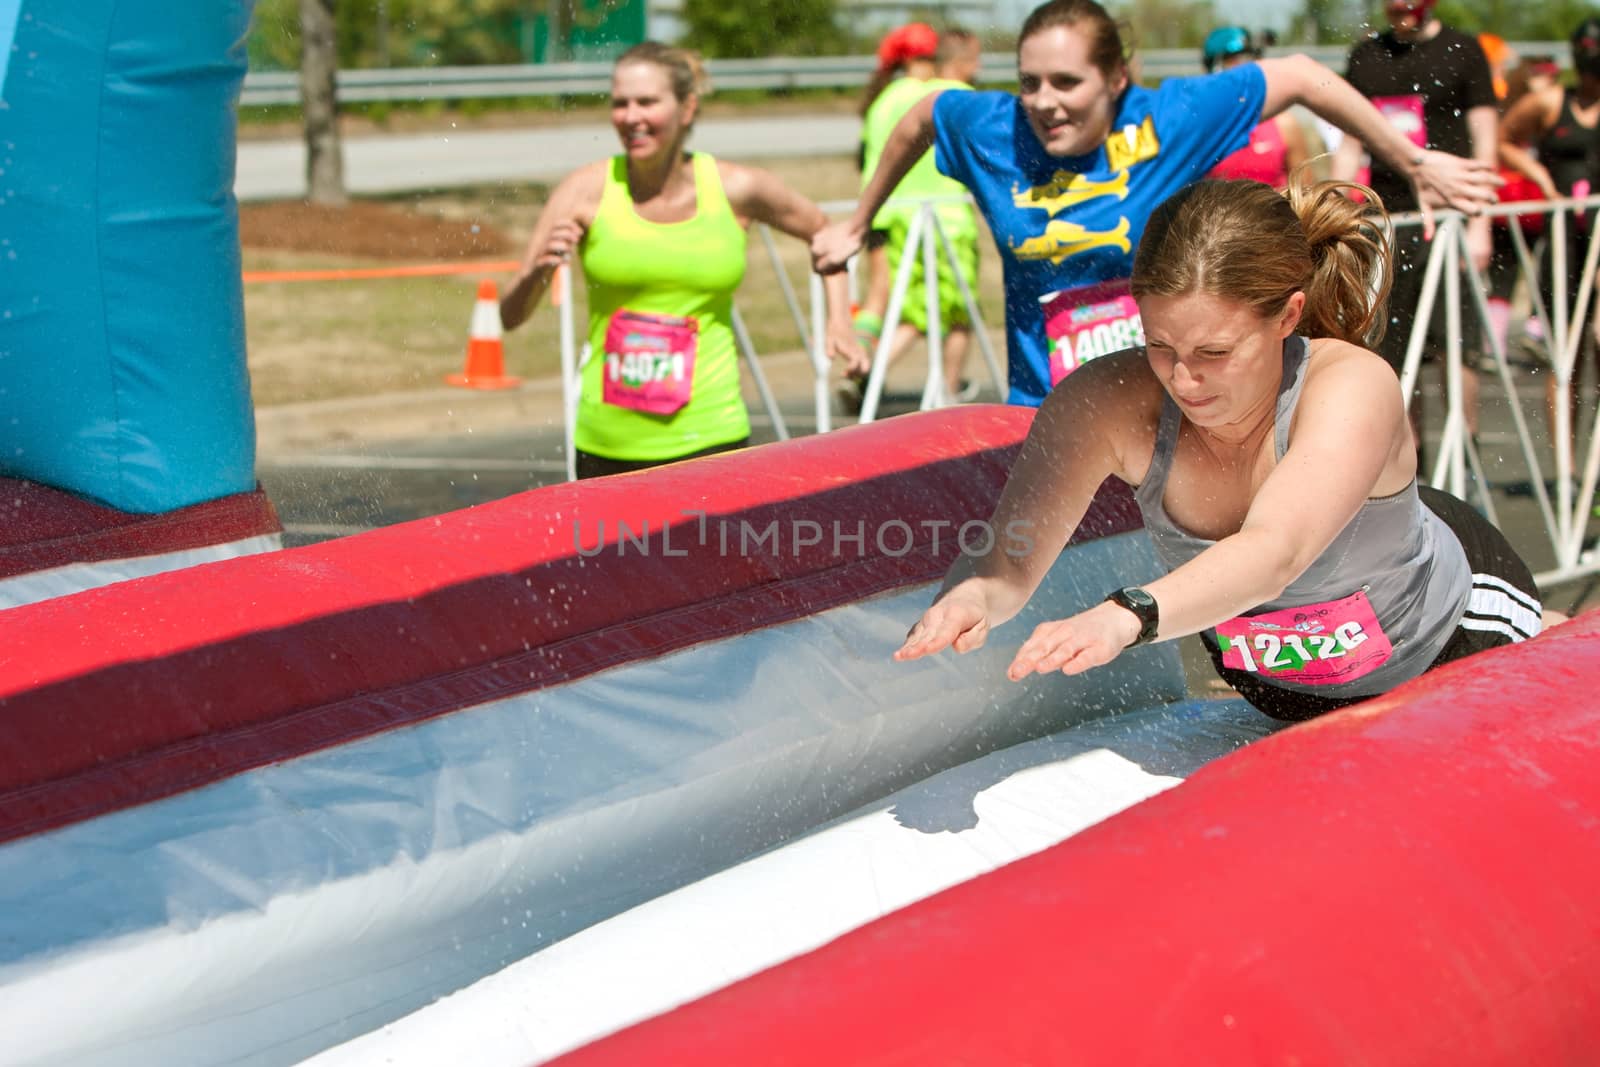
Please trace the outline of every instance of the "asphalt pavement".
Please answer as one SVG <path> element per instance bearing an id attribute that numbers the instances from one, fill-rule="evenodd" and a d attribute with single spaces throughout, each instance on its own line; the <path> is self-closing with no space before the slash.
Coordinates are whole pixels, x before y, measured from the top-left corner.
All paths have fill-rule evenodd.
<path id="1" fill-rule="evenodd" d="M 544 379 L 495 393 L 445 388 L 359 400 L 283 406 L 258 411 L 259 476 L 284 520 L 290 544 L 302 544 L 441 513 L 556 482 L 565 477 L 559 382 Z M 1479 439 L 1492 491 L 1492 504 L 1502 527 L 1536 572 L 1552 568 L 1555 556 L 1535 499 L 1526 493 L 1529 479 L 1505 396 L 1494 382 L 1484 388 Z M 762 363 L 790 432 L 796 436 L 816 432 L 811 367 L 803 352 L 764 356 Z M 883 415 L 890 417 L 916 409 L 921 370 L 912 356 L 895 368 Z M 1550 590 L 1550 604 L 1563 610 L 1600 603 L 1592 582 L 1583 579 Z M 1526 370 L 1517 370 L 1519 402 L 1533 425 L 1542 425 L 1543 384 Z M 746 394 L 752 413 L 753 444 L 775 440 L 775 428 L 747 379 Z M 1424 405 L 1432 413 L 1425 435 L 1431 455 L 1436 447 L 1440 397 L 1430 374 L 1423 381 Z M 979 400 L 998 401 L 998 393 L 987 385 Z M 835 427 L 848 419 L 835 405 L 832 416 Z"/>
<path id="2" fill-rule="evenodd" d="M 617 137 L 608 122 L 493 130 L 451 128 L 418 134 L 347 137 L 343 139 L 347 191 L 360 195 L 465 186 L 498 181 L 554 181 L 570 171 L 573 161 L 601 158 L 614 151 Z M 693 146 L 713 154 L 745 159 L 853 154 L 860 138 L 860 120 L 855 114 L 829 114 L 755 117 L 705 117 L 696 123 Z M 292 139 L 239 142 L 235 194 L 240 201 L 301 198 L 306 194 L 304 140 Z"/>

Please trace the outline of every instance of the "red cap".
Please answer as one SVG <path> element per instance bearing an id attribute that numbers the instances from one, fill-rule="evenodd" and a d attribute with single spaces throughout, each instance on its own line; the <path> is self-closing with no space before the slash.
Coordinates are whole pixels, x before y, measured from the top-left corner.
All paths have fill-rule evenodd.
<path id="1" fill-rule="evenodd" d="M 498 301 L 496 282 L 492 280 L 485 279 L 480 281 L 477 293 L 477 300 Z"/>
<path id="2" fill-rule="evenodd" d="M 1435 5 L 1436 0 L 1387 0 L 1386 9 L 1391 12 L 1403 11 L 1424 22 Z"/>
<path id="3" fill-rule="evenodd" d="M 899 66 L 912 59 L 933 57 L 936 53 L 939 39 L 937 31 L 925 23 L 913 22 L 900 27 L 890 32 L 881 40 L 877 50 L 879 69 L 884 70 Z"/>

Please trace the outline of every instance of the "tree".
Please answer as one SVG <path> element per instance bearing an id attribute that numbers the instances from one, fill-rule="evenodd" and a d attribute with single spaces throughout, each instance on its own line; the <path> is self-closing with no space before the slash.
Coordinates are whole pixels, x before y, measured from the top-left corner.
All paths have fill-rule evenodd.
<path id="1" fill-rule="evenodd" d="M 776 4 L 730 3 L 726 0 L 683 0 L 682 15 L 686 25 L 684 43 L 708 57 L 745 58 L 784 55 L 842 54 L 848 43 L 848 35 L 837 25 L 837 0 L 789 0 Z"/>
<path id="2" fill-rule="evenodd" d="M 342 205 L 347 201 L 338 117 L 336 78 L 338 67 L 335 8 L 336 0 L 300 0 L 300 27 L 301 47 L 300 82 L 307 157 L 308 200 L 316 204 Z"/>
<path id="3" fill-rule="evenodd" d="M 1305 0 L 1301 13 L 1291 19 L 1288 40 L 1306 44 L 1339 44 L 1352 43 L 1363 34 L 1364 5 L 1346 0 Z"/>

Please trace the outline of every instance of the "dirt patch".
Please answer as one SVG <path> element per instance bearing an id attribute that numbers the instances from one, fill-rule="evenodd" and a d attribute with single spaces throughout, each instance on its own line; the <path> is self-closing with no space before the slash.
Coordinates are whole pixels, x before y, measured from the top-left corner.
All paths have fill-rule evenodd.
<path id="1" fill-rule="evenodd" d="M 353 200 L 341 208 L 298 201 L 244 204 L 240 206 L 240 241 L 243 248 L 304 252 L 379 259 L 420 261 L 514 257 L 518 250 L 515 239 L 491 224 L 468 217 L 442 217 L 369 201 Z"/>

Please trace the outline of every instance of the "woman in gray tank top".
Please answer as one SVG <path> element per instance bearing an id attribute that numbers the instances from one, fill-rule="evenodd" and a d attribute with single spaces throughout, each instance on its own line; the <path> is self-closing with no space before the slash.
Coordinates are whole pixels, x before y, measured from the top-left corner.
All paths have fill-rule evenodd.
<path id="1" fill-rule="evenodd" d="M 1386 292 L 1369 284 L 1388 259 L 1379 217 L 1344 196 L 1345 184 L 1295 185 L 1284 195 L 1256 182 L 1201 182 L 1172 197 L 1151 215 L 1136 253 L 1132 282 L 1145 330 L 1145 346 L 1091 362 L 1066 378 L 1042 404 L 993 518 L 998 529 L 1027 524 L 1035 551 L 960 559 L 895 658 L 912 659 L 949 647 L 969 652 L 1024 605 L 1082 518 L 1102 481 L 1113 474 L 1132 486 L 1165 573 L 1147 586 L 1118 589 L 1089 611 L 1038 626 L 1023 642 L 1009 670 L 1014 681 L 1042 672 L 1077 673 L 1105 663 L 1132 645 L 1202 632 L 1220 673 L 1257 707 L 1278 718 L 1301 719 L 1387 691 L 1436 665 L 1483 648 L 1525 639 L 1541 629 L 1541 605 L 1528 568 L 1493 527 L 1459 501 L 1416 485 L 1416 452 L 1395 373 L 1363 340 L 1381 317 Z"/>

